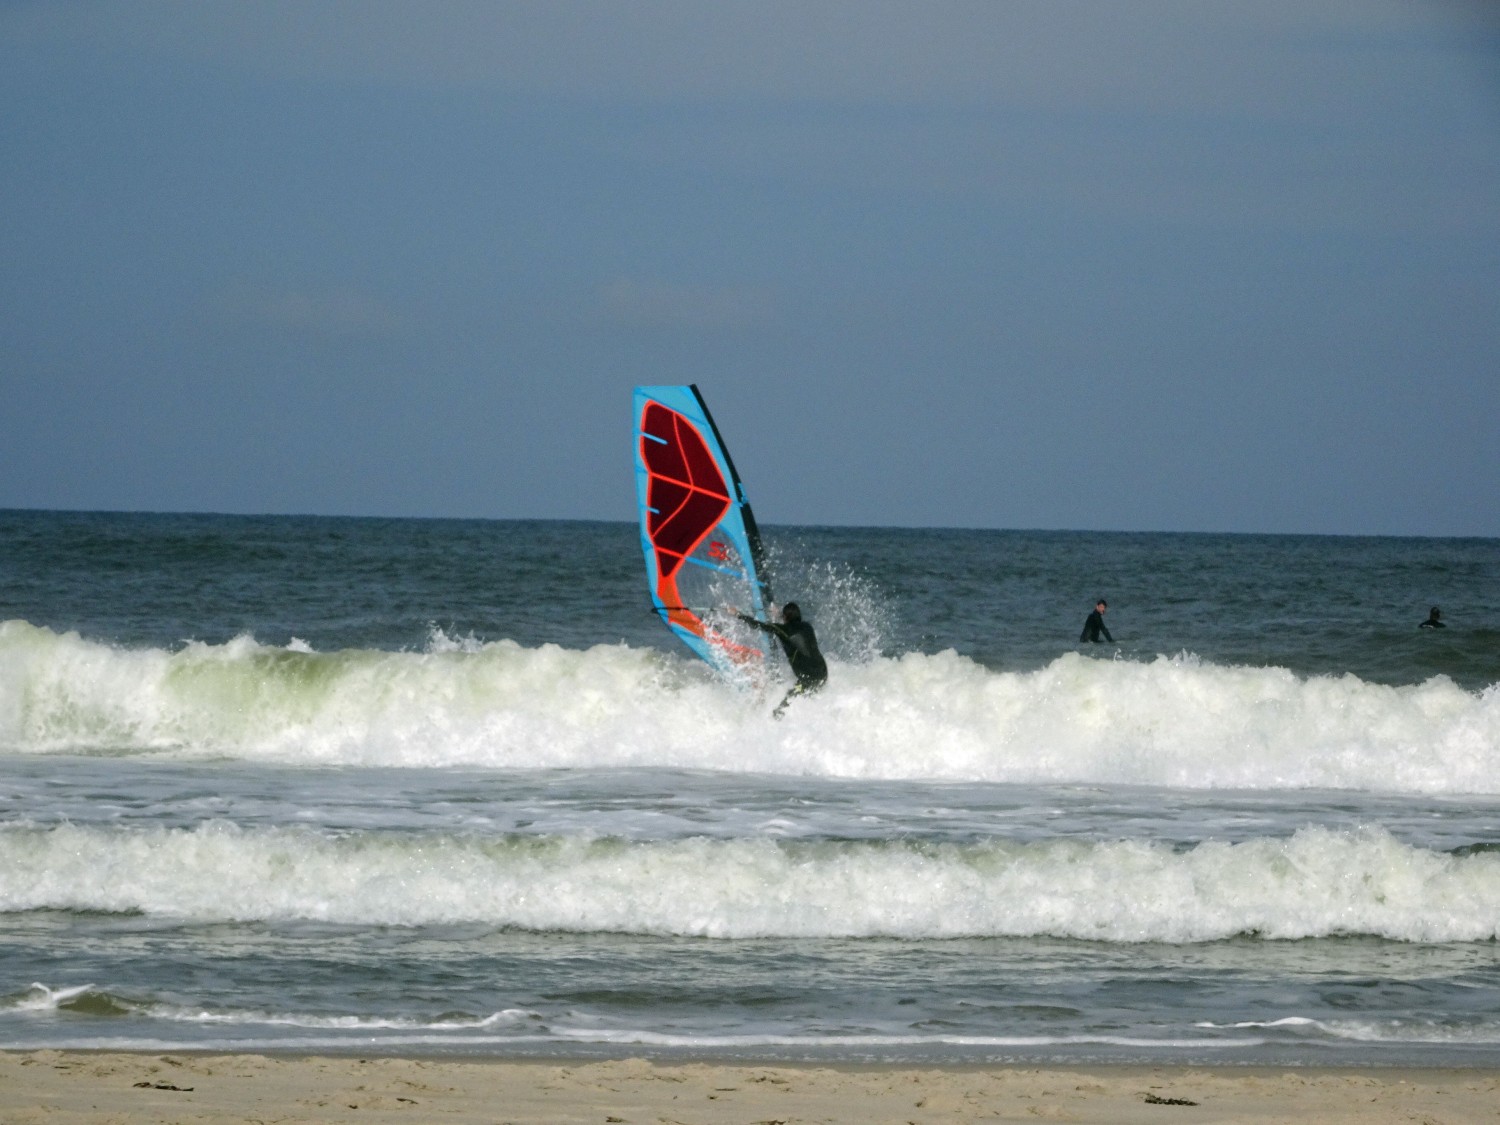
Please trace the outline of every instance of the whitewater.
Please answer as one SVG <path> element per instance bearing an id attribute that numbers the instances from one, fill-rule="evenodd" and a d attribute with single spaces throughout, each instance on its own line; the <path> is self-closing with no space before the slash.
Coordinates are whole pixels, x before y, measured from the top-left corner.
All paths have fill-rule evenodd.
<path id="1" fill-rule="evenodd" d="M 127 650 L 16 621 L 0 623 L 0 753 L 149 754 L 165 759 L 226 758 L 282 764 L 412 767 L 713 769 L 828 777 L 1177 786 L 1187 788 L 1340 788 L 1450 794 L 1500 792 L 1500 687 L 1466 692 L 1444 676 L 1407 686 L 1370 685 L 1354 676 L 1299 676 L 1283 668 L 1216 667 L 1187 654 L 1139 661 L 1100 660 L 1069 652 L 1034 672 L 994 672 L 951 650 L 834 666 L 833 686 L 790 727 L 764 723 L 768 692 L 740 692 L 717 681 L 707 666 L 630 645 L 526 648 L 512 641 L 458 643 L 438 632 L 421 652 L 315 652 L 304 642 L 268 647 L 245 635 L 221 645 L 190 643 L 176 650 Z"/>
<path id="2" fill-rule="evenodd" d="M 789 679 L 776 665 L 748 687 L 727 684 L 675 646 L 648 609 L 630 525 L 0 512 L 0 1047 L 400 1051 L 566 1057 L 619 1055 L 854 1060 L 1113 1060 L 1500 1064 L 1500 545 L 1486 541 L 768 528 L 776 585 L 808 610 L 831 661 L 829 687 L 770 719 Z M 1083 614 L 1108 595 L 1114 645 L 1078 644 Z M 1442 604 L 1448 630 L 1417 630 L 1430 604 Z"/>

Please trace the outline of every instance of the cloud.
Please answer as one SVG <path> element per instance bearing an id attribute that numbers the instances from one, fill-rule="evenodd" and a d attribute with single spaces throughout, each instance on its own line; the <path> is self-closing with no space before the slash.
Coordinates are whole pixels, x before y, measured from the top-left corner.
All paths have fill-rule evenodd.
<path id="1" fill-rule="evenodd" d="M 337 288 L 319 292 L 300 290 L 278 290 L 241 287 L 229 290 L 207 301 L 208 307 L 214 316 L 223 321 L 281 331 L 340 337 L 394 334 L 405 327 L 405 319 L 394 307 L 379 299 L 350 290 Z"/>
<path id="2" fill-rule="evenodd" d="M 1308 46 L 1430 40 L 1433 25 L 1447 25 L 1455 42 L 1481 22 L 1482 9 L 1373 0 L 1356 4 L 1274 0 L 1214 5 L 1192 0 L 1137 0 L 1119 5 L 1083 0 L 720 0 L 644 0 L 624 5 L 613 0 L 264 0 L 138 0 L 128 5 L 47 5 L 22 10 L 4 23 L 10 34 L 89 44 L 108 51 L 233 65 L 280 78 L 498 90 L 603 99 L 706 99 L 920 105 L 1039 105 L 1106 110 L 1303 113 L 1328 61 Z"/>
<path id="3" fill-rule="evenodd" d="M 599 293 L 600 307 L 606 318 L 615 323 L 638 327 L 671 327 L 698 330 L 734 330 L 747 328 L 768 320 L 774 311 L 774 302 L 769 292 L 753 287 L 698 288 L 651 280 L 620 279 L 603 286 Z"/>
<path id="4" fill-rule="evenodd" d="M 611 125 L 616 142 L 637 156 L 783 184 L 867 188 L 934 198 L 1067 206 L 1101 219 L 1217 223 L 1227 214 L 1248 225 L 1303 229 L 1389 227 L 1419 232 L 1489 234 L 1497 223 L 1489 189 L 1500 160 L 1500 131 L 1476 137 L 1473 113 L 1456 112 L 1455 96 L 1483 102 L 1492 93 L 1498 24 L 1486 5 L 1375 0 L 1269 0 L 1208 4 L 1195 0 L 1004 0 L 647 0 L 623 5 L 612 0 L 204 0 L 137 0 L 129 5 L 42 5 L 0 18 L 0 37 L 51 41 L 131 58 L 228 66 L 266 81 L 486 92 L 504 99 L 624 110 Z M 770 118 L 714 109 L 785 106 Z M 665 112 L 633 115 L 627 110 L 645 103 Z"/>

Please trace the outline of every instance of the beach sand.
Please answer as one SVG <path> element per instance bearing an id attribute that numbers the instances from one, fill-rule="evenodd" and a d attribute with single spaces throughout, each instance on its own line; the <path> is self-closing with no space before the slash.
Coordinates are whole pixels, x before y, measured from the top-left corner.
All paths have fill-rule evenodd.
<path id="1" fill-rule="evenodd" d="M 641 1059 L 573 1064 L 419 1059 L 75 1052 L 0 1052 L 0 1123 L 92 1124 L 321 1122 L 586 1123 L 593 1125 L 731 1125 L 1050 1121 L 1114 1125 L 1227 1122 L 1500 1123 L 1500 1071 L 1405 1069 L 1400 1070 L 1258 1069 L 1129 1066 L 1031 1067 L 818 1067 L 694 1064 L 657 1065 Z"/>

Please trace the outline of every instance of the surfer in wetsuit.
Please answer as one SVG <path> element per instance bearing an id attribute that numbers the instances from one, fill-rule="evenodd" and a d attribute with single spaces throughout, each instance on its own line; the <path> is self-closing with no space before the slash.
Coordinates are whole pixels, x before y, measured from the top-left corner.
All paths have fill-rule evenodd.
<path id="1" fill-rule="evenodd" d="M 1446 628 L 1445 623 L 1441 621 L 1441 613 L 1438 606 L 1431 607 L 1428 619 L 1420 623 L 1418 627 L 1436 629 Z"/>
<path id="2" fill-rule="evenodd" d="M 1096 603 L 1094 610 L 1087 618 L 1080 636 L 1080 642 L 1100 643 L 1101 635 L 1106 640 L 1113 644 L 1113 638 L 1104 624 L 1103 616 L 1107 609 L 1107 602 L 1101 598 Z"/>
<path id="3" fill-rule="evenodd" d="M 791 700 L 795 697 L 816 692 L 827 682 L 827 665 L 820 651 L 812 625 L 802 619 L 799 605 L 789 601 L 781 610 L 781 623 L 764 622 L 745 614 L 736 612 L 736 616 L 742 621 L 776 637 L 785 652 L 796 682 L 773 712 L 773 717 L 779 719 Z"/>

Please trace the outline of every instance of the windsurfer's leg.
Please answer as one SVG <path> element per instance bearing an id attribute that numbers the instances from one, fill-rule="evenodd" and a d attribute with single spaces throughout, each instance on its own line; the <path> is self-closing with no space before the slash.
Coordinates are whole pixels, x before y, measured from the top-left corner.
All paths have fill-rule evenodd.
<path id="1" fill-rule="evenodd" d="M 788 692 L 773 712 L 773 717 L 778 719 L 782 717 L 786 708 L 793 698 L 814 693 L 824 686 L 826 680 L 820 679 L 799 680 Z"/>
<path id="2" fill-rule="evenodd" d="M 798 695 L 802 694 L 802 689 L 800 684 L 793 686 L 786 694 L 777 706 L 772 713 L 772 717 L 779 720 L 783 717 L 785 710 L 793 698 Z"/>

